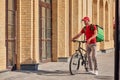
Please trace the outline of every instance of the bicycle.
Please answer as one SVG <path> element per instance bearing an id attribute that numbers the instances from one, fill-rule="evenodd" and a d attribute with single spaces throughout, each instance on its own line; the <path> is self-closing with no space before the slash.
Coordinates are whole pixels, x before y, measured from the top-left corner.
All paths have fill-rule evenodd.
<path id="1" fill-rule="evenodd" d="M 78 72 L 80 65 L 85 66 L 84 67 L 86 72 L 88 72 L 88 61 L 87 57 L 86 50 L 81 47 L 81 43 L 85 43 L 87 41 L 81 41 L 75 40 L 72 42 L 76 42 L 80 44 L 79 45 L 78 48 L 75 52 L 71 57 L 69 65 L 69 70 L 71 75 L 73 75 L 77 73 L 78 73 Z M 84 51 L 86 53 L 84 54 L 83 54 Z M 81 63 L 82 64 L 80 64 L 80 63 Z M 83 51 L 83 52 L 82 52 L 82 51 Z"/>

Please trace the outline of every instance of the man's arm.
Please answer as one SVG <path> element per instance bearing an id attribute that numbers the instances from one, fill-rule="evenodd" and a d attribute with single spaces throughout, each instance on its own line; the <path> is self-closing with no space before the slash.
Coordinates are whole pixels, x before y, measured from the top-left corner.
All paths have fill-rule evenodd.
<path id="1" fill-rule="evenodd" d="M 94 34 L 91 38 L 88 39 L 87 43 L 91 43 L 89 42 L 97 36 L 97 29 L 96 31 L 95 29 Z"/>
<path id="2" fill-rule="evenodd" d="M 76 36 L 71 39 L 74 40 L 82 35 L 84 33 L 79 32 Z"/>

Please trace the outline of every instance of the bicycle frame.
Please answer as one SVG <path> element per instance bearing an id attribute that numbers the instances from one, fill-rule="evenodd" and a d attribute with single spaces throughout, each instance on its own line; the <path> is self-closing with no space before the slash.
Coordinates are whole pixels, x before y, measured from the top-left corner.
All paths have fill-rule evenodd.
<path id="1" fill-rule="evenodd" d="M 81 47 L 81 43 L 83 42 L 80 41 L 76 41 L 79 42 L 78 49 L 75 51 L 80 51 L 78 52 L 82 53 L 81 50 L 85 52 L 86 54 L 86 50 Z"/>

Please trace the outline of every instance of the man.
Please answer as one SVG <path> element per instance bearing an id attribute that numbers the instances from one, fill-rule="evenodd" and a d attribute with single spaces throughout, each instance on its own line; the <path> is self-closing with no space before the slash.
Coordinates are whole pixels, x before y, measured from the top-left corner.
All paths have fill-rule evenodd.
<path id="1" fill-rule="evenodd" d="M 88 59 L 89 67 L 90 68 L 89 72 L 93 74 L 98 75 L 97 61 L 96 58 L 96 43 L 97 29 L 95 25 L 93 25 L 93 28 L 95 29 L 91 30 L 91 26 L 89 17 L 85 17 L 81 20 L 84 21 L 85 27 L 86 28 L 84 28 L 74 37 L 73 37 L 72 41 L 73 41 L 79 37 L 84 33 L 86 38 L 87 43 L 86 41 L 86 47 Z M 93 61 L 94 67 L 94 68 L 93 70 L 92 63 Z M 91 59 L 92 57 L 92 60 Z"/>

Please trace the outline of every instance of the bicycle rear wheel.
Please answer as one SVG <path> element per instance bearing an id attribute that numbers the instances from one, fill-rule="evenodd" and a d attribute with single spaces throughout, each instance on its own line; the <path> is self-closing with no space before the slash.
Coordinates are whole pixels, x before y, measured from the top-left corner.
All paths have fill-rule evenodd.
<path id="1" fill-rule="evenodd" d="M 80 58 L 79 53 L 74 53 L 76 54 L 73 54 L 70 60 L 69 66 L 69 70 L 71 75 L 77 74 L 79 69 L 80 63 Z"/>

